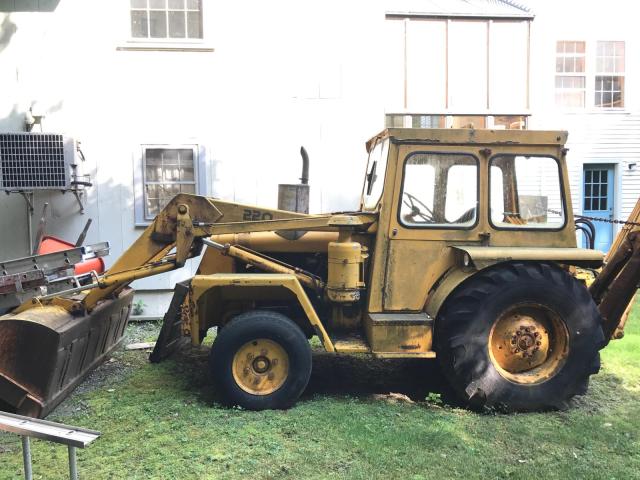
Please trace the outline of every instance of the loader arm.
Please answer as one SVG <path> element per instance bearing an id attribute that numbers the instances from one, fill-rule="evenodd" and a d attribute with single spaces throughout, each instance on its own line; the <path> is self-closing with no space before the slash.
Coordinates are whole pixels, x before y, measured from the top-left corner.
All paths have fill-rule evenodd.
<path id="1" fill-rule="evenodd" d="M 613 338 L 622 338 L 624 325 L 627 318 L 640 281 L 640 197 L 627 221 L 617 236 L 611 248 L 605 258 L 605 264 L 598 276 L 589 288 L 590 293 L 598 307 L 603 320 L 603 329 L 607 341 Z"/>
<path id="2" fill-rule="evenodd" d="M 198 254 L 200 246 L 196 239 L 205 238 L 218 233 L 236 233 L 250 231 L 267 231 L 289 228 L 291 221 L 299 228 L 309 228 L 326 226 L 329 216 L 304 214 L 227 202 L 202 196 L 186 194 L 180 194 L 173 198 L 138 238 L 116 261 L 100 280 L 97 286 L 88 291 L 82 302 L 82 309 L 90 311 L 102 300 L 116 294 L 134 280 L 163 273 L 182 267 L 188 258 Z M 175 254 L 169 254 L 175 247 Z"/>

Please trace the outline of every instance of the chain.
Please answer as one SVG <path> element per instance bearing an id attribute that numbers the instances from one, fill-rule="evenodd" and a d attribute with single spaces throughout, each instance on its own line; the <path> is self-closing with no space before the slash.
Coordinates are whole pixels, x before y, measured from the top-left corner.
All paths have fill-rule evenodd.
<path id="1" fill-rule="evenodd" d="M 640 223 L 636 222 L 626 221 L 615 219 L 607 219 L 599 217 L 595 217 L 580 215 L 574 215 L 575 219 L 576 218 L 606 223 L 615 224 L 635 226 L 640 226 Z M 548 208 L 548 212 L 559 215 L 563 215 L 563 212 L 557 210 L 549 209 Z"/>

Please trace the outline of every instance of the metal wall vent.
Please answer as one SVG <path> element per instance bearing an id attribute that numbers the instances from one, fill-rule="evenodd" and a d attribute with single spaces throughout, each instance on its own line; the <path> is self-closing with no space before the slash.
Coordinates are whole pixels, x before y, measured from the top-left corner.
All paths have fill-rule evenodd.
<path id="1" fill-rule="evenodd" d="M 0 133 L 0 190 L 10 191 L 57 190 L 67 190 L 72 188 L 75 147 L 73 139 L 59 134 L 35 133 Z"/>

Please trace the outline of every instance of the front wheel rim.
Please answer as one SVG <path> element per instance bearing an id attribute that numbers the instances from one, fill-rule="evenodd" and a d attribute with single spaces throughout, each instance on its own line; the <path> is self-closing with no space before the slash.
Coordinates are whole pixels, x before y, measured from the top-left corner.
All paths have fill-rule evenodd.
<path id="1" fill-rule="evenodd" d="M 270 394 L 279 389 L 285 382 L 289 373 L 289 358 L 285 349 L 279 344 L 273 340 L 261 338 L 247 342 L 236 351 L 232 363 L 232 371 L 235 382 L 241 389 L 248 393 L 261 396 Z"/>
<path id="2" fill-rule="evenodd" d="M 556 375 L 565 363 L 569 350 L 569 334 L 565 324 L 559 315 L 547 306 L 532 303 L 513 306 L 502 313 L 494 323 L 490 332 L 488 349 L 491 361 L 500 375 L 514 383 L 525 384 L 534 384 L 546 381 Z"/>

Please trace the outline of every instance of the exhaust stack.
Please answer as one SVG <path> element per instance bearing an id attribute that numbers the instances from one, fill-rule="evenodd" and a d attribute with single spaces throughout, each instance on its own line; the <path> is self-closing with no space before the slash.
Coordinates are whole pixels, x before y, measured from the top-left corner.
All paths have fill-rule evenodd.
<path id="1" fill-rule="evenodd" d="M 302 174 L 300 178 L 301 184 L 279 184 L 278 189 L 278 209 L 283 210 L 309 214 L 309 197 L 310 187 L 308 183 L 309 179 L 309 157 L 306 150 L 302 145 L 300 152 L 302 159 Z M 279 231 L 278 234 L 284 238 L 291 240 L 295 240 L 301 237 L 304 232 L 292 231 Z"/>

